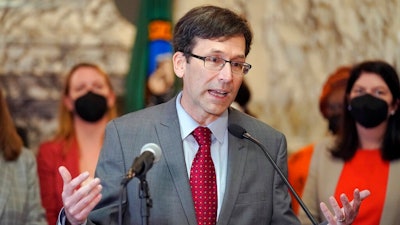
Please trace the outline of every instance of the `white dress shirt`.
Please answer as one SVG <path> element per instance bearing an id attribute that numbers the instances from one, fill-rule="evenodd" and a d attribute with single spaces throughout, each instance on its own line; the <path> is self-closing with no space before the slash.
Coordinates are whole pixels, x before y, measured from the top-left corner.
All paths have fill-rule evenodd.
<path id="1" fill-rule="evenodd" d="M 211 156 L 215 167 L 217 187 L 218 201 L 217 218 L 218 218 L 221 208 L 225 191 L 226 184 L 228 151 L 228 132 L 227 128 L 228 124 L 228 111 L 226 110 L 219 118 L 207 126 L 212 131 L 211 140 Z M 180 103 L 182 92 L 177 96 L 176 105 L 183 145 L 186 166 L 188 175 L 189 177 L 192 163 L 198 150 L 199 146 L 195 139 L 191 134 L 193 130 L 200 125 L 185 111 Z"/>

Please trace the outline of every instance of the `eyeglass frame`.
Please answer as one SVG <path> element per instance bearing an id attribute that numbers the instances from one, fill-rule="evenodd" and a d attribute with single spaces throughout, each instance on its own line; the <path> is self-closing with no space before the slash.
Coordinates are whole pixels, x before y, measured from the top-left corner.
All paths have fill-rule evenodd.
<path id="1" fill-rule="evenodd" d="M 249 72 L 252 67 L 252 65 L 248 63 L 244 62 L 240 62 L 229 60 L 227 60 L 221 57 L 217 56 L 201 56 L 194 54 L 190 52 L 187 52 L 186 54 L 192 57 L 202 60 L 204 64 L 203 64 L 205 68 L 214 71 L 221 71 L 228 62 L 231 66 L 231 72 L 235 74 L 242 75 L 244 76 L 245 75 Z M 216 70 L 206 67 L 206 61 L 207 59 L 208 58 L 213 58 L 220 59 L 224 61 L 224 63 L 220 65 L 220 69 L 216 68 Z M 234 63 L 241 65 L 242 67 L 241 73 L 239 74 L 235 71 L 232 70 L 232 67 L 233 69 L 235 65 L 231 65 Z M 247 72 L 244 72 L 244 71 L 246 67 L 248 67 Z M 213 62 L 211 61 L 207 61 L 208 62 Z"/>

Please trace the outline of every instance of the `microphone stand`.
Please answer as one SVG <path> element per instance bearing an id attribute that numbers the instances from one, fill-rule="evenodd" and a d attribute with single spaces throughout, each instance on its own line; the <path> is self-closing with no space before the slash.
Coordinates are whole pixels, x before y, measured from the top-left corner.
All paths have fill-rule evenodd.
<path id="1" fill-rule="evenodd" d="M 126 193 L 126 185 L 132 178 L 136 177 L 140 180 L 139 187 L 139 191 L 140 205 L 141 209 L 140 211 L 142 218 L 142 225 L 149 225 L 150 209 L 152 206 L 152 200 L 149 193 L 149 187 L 148 183 L 146 179 L 146 174 L 148 170 L 152 167 L 153 163 L 157 162 L 160 158 L 162 153 L 160 147 L 156 144 L 152 143 L 148 143 L 142 147 L 140 156 L 135 158 L 132 165 L 129 169 L 127 173 L 123 178 L 121 182 L 120 202 L 119 207 L 118 224 L 121 225 L 122 223 L 122 204 L 123 194 Z"/>
<path id="2" fill-rule="evenodd" d="M 124 196 L 125 191 L 126 189 L 126 185 L 129 181 L 130 179 L 125 177 L 121 182 L 121 186 L 119 196 L 119 202 L 118 219 L 118 225 L 122 225 L 122 203 Z"/>
<path id="3" fill-rule="evenodd" d="M 152 200 L 150 196 L 148 183 L 146 179 L 146 173 L 143 174 L 135 177 L 137 177 L 140 181 L 139 186 L 139 194 L 141 210 L 142 221 L 142 225 L 148 225 L 149 223 L 150 212 L 150 208 L 152 208 Z M 132 179 L 135 175 L 130 171 L 124 178 L 121 182 L 120 197 L 119 209 L 118 220 L 118 225 L 122 225 L 122 202 L 124 191 L 126 188 L 127 183 Z"/>
<path id="4" fill-rule="evenodd" d="M 152 206 L 152 200 L 150 197 L 149 191 L 149 187 L 146 179 L 146 175 L 145 174 L 138 179 L 140 179 L 139 192 L 139 197 L 141 200 L 141 211 L 142 221 L 142 225 L 148 225 L 149 223 L 150 209 Z"/>

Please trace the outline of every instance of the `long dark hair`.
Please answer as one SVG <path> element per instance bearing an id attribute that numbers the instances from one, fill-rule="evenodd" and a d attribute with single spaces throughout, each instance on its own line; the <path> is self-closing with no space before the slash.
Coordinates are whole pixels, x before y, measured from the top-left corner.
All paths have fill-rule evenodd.
<path id="1" fill-rule="evenodd" d="M 383 61 L 378 60 L 374 61 L 365 61 L 353 67 L 350 73 L 350 76 L 346 88 L 346 92 L 344 102 L 342 128 L 338 135 L 338 139 L 336 145 L 332 150 L 332 155 L 335 157 L 340 158 L 346 161 L 350 160 L 355 154 L 359 146 L 359 142 L 355 120 L 347 109 L 349 102 L 348 97 L 355 83 L 361 75 L 363 73 L 367 72 L 379 75 L 384 81 L 389 88 L 393 98 L 392 104 L 400 100 L 400 85 L 398 75 L 395 69 L 390 65 Z M 395 160 L 400 158 L 400 113 L 397 109 L 394 114 L 389 117 L 388 121 L 388 125 L 385 132 L 382 145 L 380 150 L 382 158 L 387 161 Z"/>

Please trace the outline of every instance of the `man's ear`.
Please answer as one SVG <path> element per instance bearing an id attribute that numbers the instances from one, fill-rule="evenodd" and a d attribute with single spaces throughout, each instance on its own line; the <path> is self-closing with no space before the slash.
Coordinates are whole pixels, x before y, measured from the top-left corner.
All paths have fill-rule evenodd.
<path id="1" fill-rule="evenodd" d="M 186 58 L 183 53 L 184 52 L 175 52 L 172 58 L 173 62 L 173 68 L 175 73 L 177 77 L 181 78 L 183 77 L 185 73 L 185 69 L 186 63 L 187 63 Z"/>

